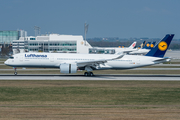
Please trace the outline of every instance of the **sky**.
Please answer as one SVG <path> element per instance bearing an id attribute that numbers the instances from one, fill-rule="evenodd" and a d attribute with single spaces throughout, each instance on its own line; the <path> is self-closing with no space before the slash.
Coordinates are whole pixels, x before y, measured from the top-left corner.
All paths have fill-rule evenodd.
<path id="1" fill-rule="evenodd" d="M 87 36 L 87 38 L 104 37 L 134 38 L 148 37 L 149 38 L 161 38 L 168 34 L 175 34 L 175 39 L 180 39 L 180 0 L 0 0 L 0 30 L 14 30 L 21 29 L 27 31 L 28 36 L 35 36 L 34 27 L 35 26 L 41 27 L 41 34 L 52 33 L 71 35 L 84 35 L 84 23 L 86 22 L 89 26 Z"/>

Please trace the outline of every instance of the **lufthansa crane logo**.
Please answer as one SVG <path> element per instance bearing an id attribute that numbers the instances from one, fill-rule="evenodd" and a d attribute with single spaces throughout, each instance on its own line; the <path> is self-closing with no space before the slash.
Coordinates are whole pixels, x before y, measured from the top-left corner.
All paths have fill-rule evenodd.
<path id="1" fill-rule="evenodd" d="M 151 44 L 151 48 L 155 47 L 153 46 L 155 45 Z"/>
<path id="2" fill-rule="evenodd" d="M 149 47 L 150 46 L 149 43 L 145 46 Z"/>
<path id="3" fill-rule="evenodd" d="M 168 46 L 166 42 L 163 41 L 159 43 L 158 46 L 159 50 L 164 51 L 166 50 Z"/>

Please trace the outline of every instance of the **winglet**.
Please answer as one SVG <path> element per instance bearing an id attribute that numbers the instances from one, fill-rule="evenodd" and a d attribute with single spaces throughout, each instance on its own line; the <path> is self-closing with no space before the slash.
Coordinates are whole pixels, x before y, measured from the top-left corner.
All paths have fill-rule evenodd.
<path id="1" fill-rule="evenodd" d="M 174 34 L 167 34 L 158 44 L 145 55 L 146 56 L 160 57 L 164 57 L 165 54 L 174 36 Z"/>

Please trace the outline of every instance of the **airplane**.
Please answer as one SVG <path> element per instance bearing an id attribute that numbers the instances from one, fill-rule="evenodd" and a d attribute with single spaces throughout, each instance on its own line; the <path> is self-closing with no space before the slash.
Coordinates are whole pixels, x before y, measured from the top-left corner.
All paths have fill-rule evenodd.
<path id="1" fill-rule="evenodd" d="M 143 48 L 139 49 L 137 47 L 137 50 L 135 50 L 131 52 L 130 52 L 127 54 L 134 55 L 144 55 L 148 53 L 152 48 L 153 50 L 153 46 L 154 47 L 156 42 L 154 41 L 151 45 L 151 42 L 149 42 L 146 44 L 145 45 Z"/>
<path id="2" fill-rule="evenodd" d="M 14 55 L 5 61 L 4 64 L 10 66 L 15 67 L 15 72 L 13 73 L 17 76 L 16 67 L 22 67 L 53 68 L 58 68 L 60 69 L 60 73 L 70 74 L 71 73 L 76 73 L 78 69 L 81 70 L 85 70 L 84 75 L 87 76 L 94 76 L 93 72 L 91 71 L 96 70 L 117 69 L 121 70 L 126 69 L 130 69 L 135 68 L 152 65 L 170 61 L 170 58 L 166 57 L 164 59 L 164 54 L 165 54 L 174 36 L 174 34 L 167 34 L 159 43 L 144 56 L 133 55 L 115 54 L 83 54 L 63 53 L 21 53 Z"/>
<path id="3" fill-rule="evenodd" d="M 137 48 L 139 49 L 144 48 L 144 47 L 146 43 L 146 41 L 144 41 L 144 42 L 140 44 Z"/>
<path id="4" fill-rule="evenodd" d="M 132 43 L 129 47 L 115 48 L 113 49 L 115 49 L 115 53 L 120 53 L 120 52 L 124 53 L 128 53 L 136 50 L 134 49 L 136 45 L 137 42 L 136 41 Z"/>
<path id="5" fill-rule="evenodd" d="M 132 49 L 136 46 L 136 44 L 137 42 L 136 41 L 134 42 L 127 48 Z"/>
<path id="6" fill-rule="evenodd" d="M 134 42 L 128 47 L 93 47 L 94 50 L 105 50 L 103 51 L 109 50 L 113 50 L 111 49 L 115 50 L 115 53 L 120 53 L 120 52 L 124 53 L 128 53 L 133 51 L 137 51 L 137 50 L 133 48 L 135 47 L 137 42 L 136 41 Z"/>

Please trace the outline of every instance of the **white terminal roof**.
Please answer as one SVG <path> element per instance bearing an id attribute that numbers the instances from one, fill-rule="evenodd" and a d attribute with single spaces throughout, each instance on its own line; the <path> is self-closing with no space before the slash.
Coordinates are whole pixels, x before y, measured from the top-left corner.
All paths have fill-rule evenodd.
<path id="1" fill-rule="evenodd" d="M 54 34 L 51 34 L 47 35 L 43 35 L 35 37 L 36 36 L 29 36 L 25 38 L 36 38 L 36 40 L 51 40 L 49 41 L 53 40 L 53 41 L 55 40 L 62 41 L 60 40 L 65 41 L 73 41 L 71 40 L 75 41 L 73 40 L 78 41 L 82 41 L 83 40 L 83 36 L 79 35 L 64 35 Z M 24 40 L 24 37 L 22 37 L 18 40 Z"/>
<path id="2" fill-rule="evenodd" d="M 83 40 L 83 37 L 81 35 L 77 36 L 71 35 L 64 35 L 54 34 L 50 34 L 49 36 L 49 40 Z"/>

